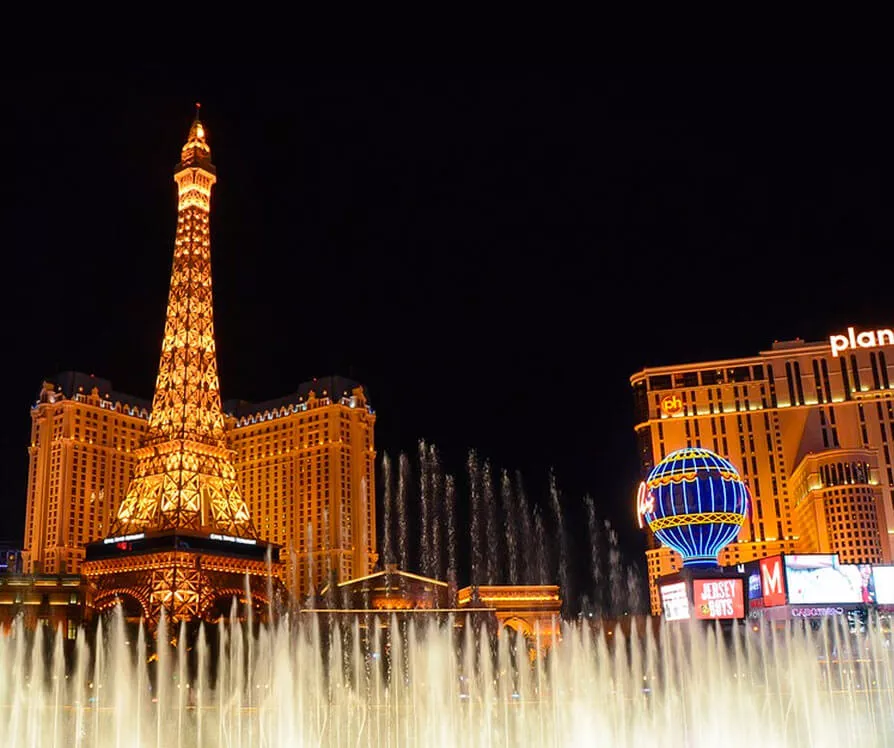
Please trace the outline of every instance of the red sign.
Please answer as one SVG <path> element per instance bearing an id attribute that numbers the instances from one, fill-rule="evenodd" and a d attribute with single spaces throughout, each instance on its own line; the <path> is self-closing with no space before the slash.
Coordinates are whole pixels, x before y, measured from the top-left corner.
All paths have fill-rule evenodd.
<path id="1" fill-rule="evenodd" d="M 774 556 L 760 559 L 759 563 L 763 603 L 764 607 L 772 607 L 786 604 L 786 596 L 782 557 Z"/>
<path id="2" fill-rule="evenodd" d="M 728 579 L 693 579 L 693 601 L 696 619 L 707 620 L 734 619 L 744 618 L 745 614 L 744 593 L 744 587 L 742 578 L 732 578 Z"/>

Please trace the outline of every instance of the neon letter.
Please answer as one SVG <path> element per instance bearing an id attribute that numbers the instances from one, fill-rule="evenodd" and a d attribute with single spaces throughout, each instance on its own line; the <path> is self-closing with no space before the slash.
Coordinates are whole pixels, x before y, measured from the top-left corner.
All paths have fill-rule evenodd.
<path id="1" fill-rule="evenodd" d="M 830 335 L 830 341 L 833 357 L 838 357 L 839 353 L 848 349 L 848 339 L 843 335 Z"/>
<path id="2" fill-rule="evenodd" d="M 858 333 L 857 338 L 856 337 L 858 346 L 863 347 L 873 347 L 877 346 L 875 333 L 872 331 L 866 331 Z"/>
<path id="3" fill-rule="evenodd" d="M 772 594 L 783 594 L 781 579 L 781 563 L 779 559 L 776 559 L 771 572 L 769 564 L 761 564 L 763 588 L 763 596 L 766 597 Z"/>

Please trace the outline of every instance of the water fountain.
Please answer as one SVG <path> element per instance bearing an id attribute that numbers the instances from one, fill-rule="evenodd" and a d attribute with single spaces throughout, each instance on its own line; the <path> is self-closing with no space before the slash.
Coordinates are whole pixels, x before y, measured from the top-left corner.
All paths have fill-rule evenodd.
<path id="1" fill-rule="evenodd" d="M 62 637 L 29 636 L 20 626 L 0 639 L 0 744 L 33 748 L 176 748 L 292 746 L 642 746 L 811 746 L 888 746 L 894 741 L 892 660 L 886 637 L 876 624 L 857 635 L 834 623 L 817 630 L 792 627 L 781 630 L 740 625 L 731 632 L 715 628 L 668 624 L 655 631 L 639 619 L 628 632 L 568 624 L 547 656 L 531 660 L 526 640 L 507 631 L 495 638 L 467 626 L 458 635 L 452 625 L 421 621 L 403 625 L 395 618 L 375 619 L 370 629 L 362 616 L 345 620 L 330 631 L 324 618 L 282 618 L 275 625 L 255 628 L 235 617 L 210 630 L 201 630 L 189 648 L 185 629 L 179 632 L 176 647 L 161 646 L 151 659 L 141 632 L 135 640 L 118 613 L 103 622 L 91 642 L 83 632 L 67 656 Z M 162 626 L 158 641 L 167 642 L 170 634 Z"/>

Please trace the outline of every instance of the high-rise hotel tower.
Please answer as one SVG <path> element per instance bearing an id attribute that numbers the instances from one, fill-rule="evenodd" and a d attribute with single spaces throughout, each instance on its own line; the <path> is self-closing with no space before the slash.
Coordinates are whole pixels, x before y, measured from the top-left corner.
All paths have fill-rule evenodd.
<path id="1" fill-rule="evenodd" d="M 731 460 L 748 485 L 751 498 L 750 512 L 737 541 L 721 552 L 720 564 L 735 564 L 776 553 L 837 553 L 843 562 L 880 562 L 894 559 L 894 333 L 890 330 L 861 330 L 850 328 L 816 344 L 799 340 L 774 343 L 771 349 L 752 357 L 644 369 L 631 377 L 635 404 L 635 426 L 643 478 L 669 452 L 687 446 L 702 445 Z M 660 611 L 654 579 L 682 568 L 677 554 L 651 537 L 647 560 L 653 613 Z"/>
<path id="2" fill-rule="evenodd" d="M 374 414 L 361 384 L 336 376 L 301 384 L 295 393 L 260 405 L 233 401 L 220 406 L 211 322 L 210 274 L 185 295 L 181 287 L 206 266 L 180 258 L 185 274 L 175 272 L 185 233 L 202 237 L 196 248 L 209 239 L 208 207 L 189 203 L 209 197 L 214 174 L 203 126 L 195 120 L 179 167 L 180 207 L 175 264 L 158 382 L 153 404 L 113 390 L 110 381 L 74 372 L 63 373 L 44 383 L 31 414 L 24 564 L 26 572 L 76 573 L 81 570 L 87 543 L 108 536 L 115 529 L 130 535 L 157 520 L 173 526 L 210 526 L 208 512 L 229 516 L 228 508 L 243 503 L 252 521 L 246 524 L 240 508 L 227 527 L 215 527 L 219 535 L 245 535 L 239 527 L 253 524 L 258 538 L 282 546 L 281 557 L 287 567 L 284 578 L 294 595 L 305 596 L 312 586 L 318 589 L 334 575 L 343 580 L 367 574 L 375 563 Z M 150 446 L 181 439 L 187 431 L 202 438 L 187 440 L 229 452 L 209 486 L 184 480 L 174 503 L 164 498 L 163 481 L 151 481 L 144 452 Z M 133 478 L 162 490 L 156 503 L 134 499 L 150 488 L 136 490 Z M 189 454 L 184 466 L 217 457 Z M 180 183 L 194 176 L 209 180 L 209 185 Z M 141 473 L 135 476 L 134 468 L 142 460 Z M 125 516 L 115 525 L 123 506 Z"/>

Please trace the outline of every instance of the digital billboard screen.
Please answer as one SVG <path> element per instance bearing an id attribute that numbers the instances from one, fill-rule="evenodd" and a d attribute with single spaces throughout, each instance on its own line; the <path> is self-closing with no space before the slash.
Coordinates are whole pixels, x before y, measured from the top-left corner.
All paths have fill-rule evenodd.
<path id="1" fill-rule="evenodd" d="M 664 618 L 668 621 L 685 620 L 691 618 L 687 587 L 685 582 L 678 582 L 659 586 L 659 590 Z"/>
<path id="2" fill-rule="evenodd" d="M 748 597 L 749 601 L 762 600 L 762 594 L 761 575 L 760 568 L 756 565 L 749 565 L 747 568 L 748 590 Z"/>
<path id="3" fill-rule="evenodd" d="M 705 620 L 725 620 L 740 619 L 745 616 L 744 589 L 744 582 L 742 578 L 731 578 L 727 579 L 693 579 L 693 602 L 696 619 Z"/>
<path id="4" fill-rule="evenodd" d="M 840 564 L 837 555 L 831 554 L 810 554 L 784 556 L 785 572 L 789 605 L 811 604 L 855 604 L 875 602 L 875 596 L 871 565 Z"/>
<path id="5" fill-rule="evenodd" d="M 876 602 L 880 605 L 894 605 L 894 566 L 874 566 L 873 570 L 874 592 L 875 590 Z"/>

